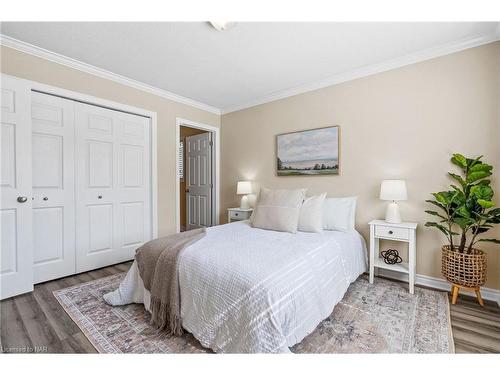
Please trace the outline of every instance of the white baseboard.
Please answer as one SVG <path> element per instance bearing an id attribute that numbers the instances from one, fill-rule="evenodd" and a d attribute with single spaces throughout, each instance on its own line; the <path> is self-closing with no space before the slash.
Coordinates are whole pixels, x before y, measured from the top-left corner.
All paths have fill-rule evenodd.
<path id="1" fill-rule="evenodd" d="M 444 279 L 437 278 L 423 275 L 416 274 L 415 284 L 441 290 L 450 291 L 451 287 L 450 283 Z M 484 300 L 490 300 L 496 302 L 500 307 L 500 290 L 485 287 L 481 287 L 481 294 Z M 401 281 L 408 281 L 408 275 L 393 271 L 384 269 L 378 269 L 378 275 L 381 276 Z M 475 296 L 472 292 L 466 291 L 461 290 L 460 293 L 468 295 Z"/>

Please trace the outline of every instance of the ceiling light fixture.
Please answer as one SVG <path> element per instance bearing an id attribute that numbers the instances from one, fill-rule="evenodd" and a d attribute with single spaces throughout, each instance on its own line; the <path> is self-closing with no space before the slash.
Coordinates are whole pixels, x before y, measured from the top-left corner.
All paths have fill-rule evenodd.
<path id="1" fill-rule="evenodd" d="M 234 26 L 235 23 L 233 22 L 221 21 L 209 21 L 210 24 L 218 31 L 224 31 L 229 29 Z"/>

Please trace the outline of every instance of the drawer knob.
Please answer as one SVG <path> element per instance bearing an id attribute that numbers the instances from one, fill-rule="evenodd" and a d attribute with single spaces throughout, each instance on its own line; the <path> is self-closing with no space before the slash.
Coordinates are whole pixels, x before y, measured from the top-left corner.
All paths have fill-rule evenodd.
<path id="1" fill-rule="evenodd" d="M 238 213 L 235 213 L 235 216 L 238 216 Z"/>
<path id="2" fill-rule="evenodd" d="M 393 231 L 391 230 L 390 229 L 388 233 L 390 234 L 393 234 Z"/>

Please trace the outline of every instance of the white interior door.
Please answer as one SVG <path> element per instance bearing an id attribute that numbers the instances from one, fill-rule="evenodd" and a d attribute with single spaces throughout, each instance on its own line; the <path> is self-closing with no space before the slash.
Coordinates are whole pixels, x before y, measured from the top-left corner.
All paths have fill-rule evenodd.
<path id="1" fill-rule="evenodd" d="M 31 144 L 30 97 L 30 88 L 25 81 L 11 78 L 1 75 L 1 82 L 1 196 L 0 216 L 1 228 L 0 299 L 2 299 L 33 290 L 33 276 L 32 269 L 33 265 L 32 242 L 32 205 Z"/>
<path id="2" fill-rule="evenodd" d="M 80 272 L 132 259 L 135 254 L 135 249 L 151 238 L 151 200 L 150 177 L 150 132 L 149 119 L 138 116 L 80 103 L 75 103 L 76 137 L 76 245 L 76 270 Z"/>
<path id="3" fill-rule="evenodd" d="M 33 223 L 33 264 L 34 282 L 37 283 L 66 276 L 75 273 L 75 219 L 74 170 L 74 102 L 50 95 L 33 92 L 31 96 L 32 142 Z"/>
<path id="4" fill-rule="evenodd" d="M 187 229 L 189 230 L 201 227 L 208 227 L 212 225 L 212 160 L 211 133 L 208 132 L 192 136 L 186 137 L 185 142 L 187 166 L 186 181 L 186 203 Z"/>

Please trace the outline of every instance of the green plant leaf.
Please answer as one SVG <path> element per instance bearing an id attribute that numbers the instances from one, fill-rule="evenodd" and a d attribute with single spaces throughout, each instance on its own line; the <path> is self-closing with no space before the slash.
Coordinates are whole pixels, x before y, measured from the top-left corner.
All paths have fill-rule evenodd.
<path id="1" fill-rule="evenodd" d="M 467 183 L 471 183 L 487 177 L 491 176 L 492 173 L 488 171 L 476 171 L 478 172 L 473 172 L 469 173 L 466 179 Z"/>
<path id="2" fill-rule="evenodd" d="M 431 215 L 437 216 L 441 218 L 446 221 L 448 220 L 448 219 L 437 212 L 435 211 L 430 210 L 426 210 L 425 212 Z"/>
<path id="3" fill-rule="evenodd" d="M 445 207 L 447 207 L 451 205 L 459 193 L 455 191 L 440 191 L 442 192 L 435 193 L 431 193 L 436 199 L 439 203 Z"/>
<path id="4" fill-rule="evenodd" d="M 471 213 L 467 208 L 466 206 L 462 205 L 456 211 L 456 213 L 462 217 L 466 218 L 470 218 L 471 217 Z"/>
<path id="5" fill-rule="evenodd" d="M 475 220 L 469 218 L 461 217 L 456 217 L 453 219 L 454 223 L 455 223 L 463 230 L 472 225 L 475 223 Z"/>
<path id="6" fill-rule="evenodd" d="M 477 202 L 480 206 L 487 209 L 495 206 L 495 204 L 494 202 L 482 199 L 478 199 Z"/>
<path id="7" fill-rule="evenodd" d="M 469 168 L 469 172 L 477 172 L 481 171 L 492 172 L 490 171 L 494 168 L 492 166 L 484 163 L 479 163 L 474 165 Z"/>
<path id="8" fill-rule="evenodd" d="M 451 232 L 445 227 L 442 225 L 435 222 L 426 222 L 425 225 L 427 227 L 434 227 L 440 230 L 445 236 L 449 237 L 450 233 L 452 234 L 456 234 L 458 233 Z"/>
<path id="9" fill-rule="evenodd" d="M 481 234 L 486 232 L 493 226 L 489 225 L 483 225 L 479 227 L 475 226 L 472 229 L 472 233 L 477 234 Z"/>
<path id="10" fill-rule="evenodd" d="M 482 185 L 484 186 L 489 185 L 491 184 L 491 180 L 487 179 L 486 180 L 482 180 L 477 183 L 477 185 Z"/>
<path id="11" fill-rule="evenodd" d="M 437 202 L 438 202 L 444 206 L 447 206 L 449 202 L 446 198 L 448 197 L 442 192 L 438 192 L 440 193 L 432 193 L 432 195 L 436 198 Z"/>
<path id="12" fill-rule="evenodd" d="M 477 185 L 473 185 L 470 190 L 470 194 L 478 199 L 489 200 L 492 198 L 494 194 L 493 189 L 489 186 Z"/>
<path id="13" fill-rule="evenodd" d="M 452 159 L 451 157 L 451 162 L 456 165 L 464 169 L 467 167 L 467 160 L 463 155 L 459 154 L 453 154 Z"/>
<path id="14" fill-rule="evenodd" d="M 467 182 L 460 176 L 456 174 L 449 172 L 448 171 L 448 175 L 454 179 L 458 182 L 459 182 L 463 189 L 467 184 Z"/>
<path id="15" fill-rule="evenodd" d="M 430 203 L 440 208 L 446 212 L 446 207 L 445 207 L 438 202 L 436 201 L 431 200 L 427 200 L 424 202 Z"/>
<path id="16" fill-rule="evenodd" d="M 480 239 L 476 242 L 492 242 L 498 244 L 500 244 L 500 240 L 496 239 Z"/>
<path id="17" fill-rule="evenodd" d="M 479 160 L 484 156 L 482 155 L 474 159 L 467 158 L 466 161 L 468 170 L 469 169 L 472 167 L 477 164 L 481 164 L 483 163 Z"/>
<path id="18" fill-rule="evenodd" d="M 484 215 L 486 218 L 486 223 L 495 224 L 499 224 L 500 222 L 500 208 L 495 208 L 493 209 L 488 211 L 484 213 Z"/>
<path id="19" fill-rule="evenodd" d="M 499 208 L 495 208 L 491 210 L 488 211 L 487 214 L 492 215 L 500 215 L 500 206 Z"/>

